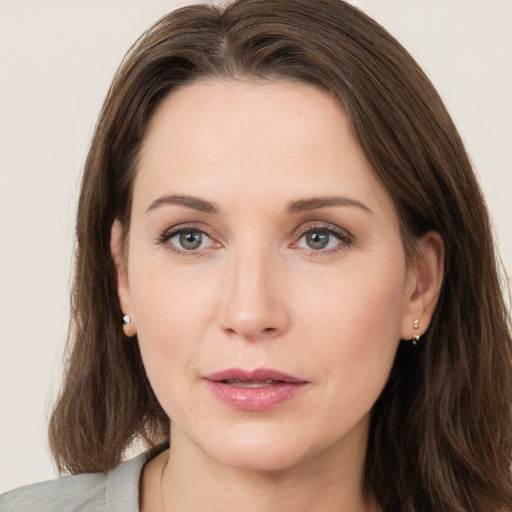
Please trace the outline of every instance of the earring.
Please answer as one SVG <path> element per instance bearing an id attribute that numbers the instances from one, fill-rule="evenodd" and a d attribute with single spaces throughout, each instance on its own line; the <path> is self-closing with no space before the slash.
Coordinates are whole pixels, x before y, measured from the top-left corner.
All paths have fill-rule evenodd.
<path id="1" fill-rule="evenodd" d="M 135 336 L 136 332 L 136 327 L 130 316 L 127 314 L 123 316 L 123 331 L 126 336 L 131 338 L 131 337 Z"/>
<path id="2" fill-rule="evenodd" d="M 417 345 L 417 343 L 420 339 L 421 335 L 415 334 L 413 334 L 411 340 L 413 345 Z M 418 330 L 419 328 L 419 324 L 420 320 L 419 319 L 415 319 L 413 322 L 413 328 L 414 330 Z"/>

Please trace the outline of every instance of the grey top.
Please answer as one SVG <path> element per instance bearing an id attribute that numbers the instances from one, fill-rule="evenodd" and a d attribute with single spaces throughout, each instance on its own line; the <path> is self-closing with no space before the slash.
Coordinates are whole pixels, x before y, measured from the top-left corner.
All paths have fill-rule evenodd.
<path id="1" fill-rule="evenodd" d="M 0 512 L 139 512 L 139 485 L 143 467 L 156 454 L 153 450 L 141 454 L 130 460 L 121 464 L 107 473 L 92 473 L 61 477 L 55 480 L 30 485 L 16 489 L 0 496 Z"/>

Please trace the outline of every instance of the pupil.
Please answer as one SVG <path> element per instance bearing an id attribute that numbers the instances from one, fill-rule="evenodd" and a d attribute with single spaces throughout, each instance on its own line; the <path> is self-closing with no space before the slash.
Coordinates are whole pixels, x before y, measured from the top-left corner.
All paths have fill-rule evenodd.
<path id="1" fill-rule="evenodd" d="M 179 240 L 182 247 L 188 250 L 194 250 L 200 247 L 202 242 L 202 234 L 197 231 L 187 231 L 180 234 Z"/>
<path id="2" fill-rule="evenodd" d="M 329 234 L 321 232 L 314 232 L 306 234 L 306 242 L 308 246 L 312 249 L 319 250 L 324 248 L 328 245 L 329 239 Z"/>

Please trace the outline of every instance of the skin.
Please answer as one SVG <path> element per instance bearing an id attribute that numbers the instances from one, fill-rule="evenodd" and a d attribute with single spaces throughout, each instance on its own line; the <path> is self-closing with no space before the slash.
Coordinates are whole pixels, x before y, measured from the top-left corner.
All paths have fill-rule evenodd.
<path id="1" fill-rule="evenodd" d="M 407 264 L 396 215 L 389 197 L 374 175 L 352 135 L 347 117 L 333 97 L 309 85 L 282 81 L 255 84 L 245 80 L 198 82 L 175 91 L 162 103 L 151 121 L 134 186 L 133 204 L 127 254 L 121 244 L 123 226 L 116 220 L 112 230 L 112 250 L 118 270 L 118 292 L 122 310 L 133 318 L 125 332 L 138 336 L 145 368 L 159 401 L 171 420 L 171 449 L 147 464 L 141 483 L 141 510 L 182 510 L 309 511 L 337 510 L 348 511 L 379 510 L 361 492 L 370 411 L 386 382 L 400 339 L 424 332 L 433 313 L 442 278 L 443 246 L 436 232 L 418 241 L 420 257 L 415 265 Z M 211 372 L 232 368 L 274 368 L 308 382 L 297 396 L 269 411 L 236 410 L 213 396 L 203 377 Z M 164 196 L 191 196 L 213 204 L 217 212 L 199 210 L 189 201 L 157 201 Z M 188 250 L 174 228 L 182 226 L 202 238 L 200 249 Z M 336 204 L 304 203 L 300 200 L 342 197 Z M 325 249 L 310 245 L 315 236 L 327 242 Z M 420 330 L 413 330 L 413 320 L 420 319 Z"/>

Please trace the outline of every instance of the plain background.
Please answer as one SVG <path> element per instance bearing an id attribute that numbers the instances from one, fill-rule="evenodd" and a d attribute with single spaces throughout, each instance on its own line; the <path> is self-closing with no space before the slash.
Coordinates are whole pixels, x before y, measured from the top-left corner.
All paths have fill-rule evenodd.
<path id="1" fill-rule="evenodd" d="M 112 77 L 126 50 L 147 27 L 175 6 L 190 3 L 164 0 L 0 0 L 0 415 L 0 491 L 54 476 L 46 440 L 46 422 L 49 406 L 59 386 L 62 356 L 67 328 L 73 242 L 74 219 L 81 169 L 99 109 Z M 505 267 L 512 276 L 512 65 L 512 0 L 353 0 L 399 39 L 428 73 L 444 99 L 466 143 L 490 206 Z"/>

